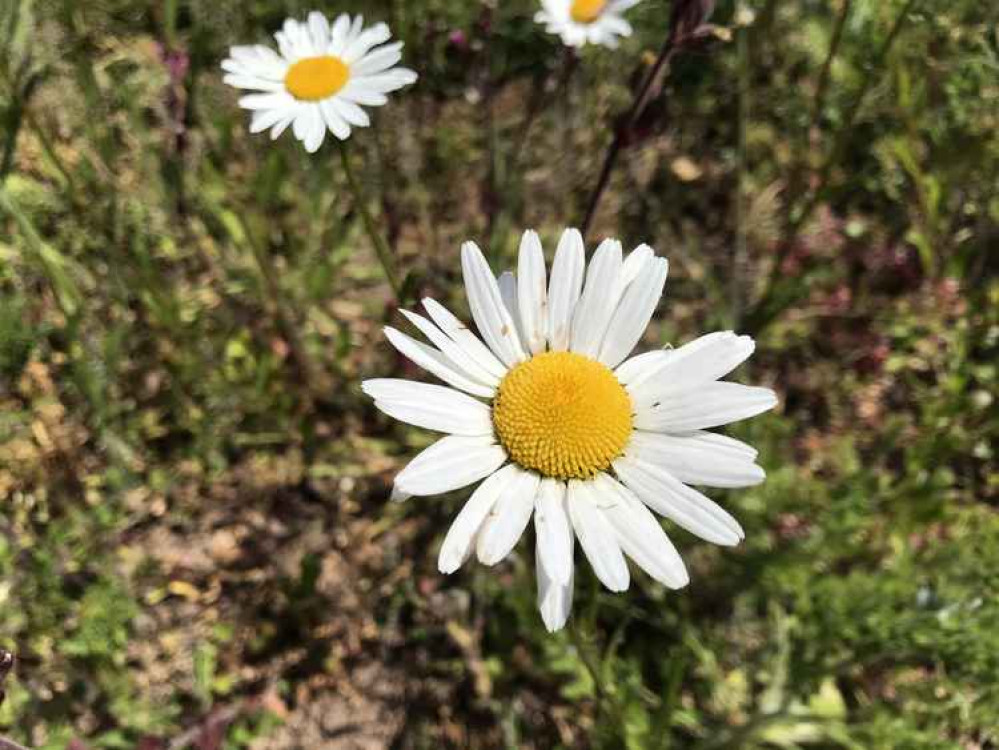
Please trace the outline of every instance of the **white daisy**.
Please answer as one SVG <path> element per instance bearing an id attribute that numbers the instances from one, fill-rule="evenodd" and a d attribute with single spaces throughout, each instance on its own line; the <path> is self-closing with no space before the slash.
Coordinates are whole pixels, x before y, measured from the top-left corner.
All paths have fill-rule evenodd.
<path id="1" fill-rule="evenodd" d="M 542 0 L 542 10 L 536 13 L 535 22 L 545 25 L 546 32 L 560 36 L 565 44 L 572 47 L 581 47 L 588 43 L 602 45 L 612 49 L 617 47 L 619 37 L 631 36 L 632 27 L 622 16 L 625 11 L 637 4 L 641 0 Z"/>
<path id="2" fill-rule="evenodd" d="M 674 589 L 689 582 L 685 566 L 650 509 L 707 541 L 735 546 L 745 536 L 737 520 L 689 484 L 737 488 L 762 482 L 765 472 L 754 462 L 758 452 L 743 442 L 705 430 L 762 413 L 777 403 L 773 390 L 719 381 L 752 354 L 755 342 L 731 332 L 710 333 L 674 350 L 657 350 L 629 358 L 656 309 L 667 275 L 668 263 L 643 244 L 623 258 L 621 243 L 607 239 L 596 249 L 587 270 L 581 233 L 570 228 L 561 235 L 549 280 L 538 234 L 526 231 L 520 244 L 518 274 L 504 273 L 497 281 L 476 244 L 462 245 L 462 267 L 470 308 L 482 340 L 435 300 L 423 299 L 427 317 L 403 310 L 405 317 L 427 337 L 432 347 L 388 326 L 385 335 L 400 352 L 451 387 L 397 379 L 368 379 L 361 387 L 384 413 L 410 424 L 448 434 L 413 459 L 395 479 L 394 499 L 449 492 L 483 480 L 455 519 L 440 549 L 439 570 L 451 574 L 474 552 L 482 563 L 493 566 L 508 555 L 534 517 L 539 607 L 548 630 L 561 629 L 568 616 L 572 600 L 574 543 L 577 539 L 600 581 L 612 591 L 624 591 L 630 583 L 626 555 L 655 579 Z"/>
<path id="3" fill-rule="evenodd" d="M 386 94 L 416 82 L 417 73 L 402 67 L 393 67 L 401 58 L 402 41 L 386 45 L 391 36 L 388 26 L 380 22 L 365 30 L 362 16 L 339 15 L 331 25 L 322 12 L 310 12 L 306 23 L 287 18 L 282 30 L 275 34 L 279 53 L 264 45 L 235 46 L 230 49 L 230 57 L 223 61 L 224 82 L 234 87 L 259 92 L 242 96 L 240 106 L 253 112 L 250 131 L 256 133 L 269 129 L 274 140 L 290 125 L 295 136 L 310 153 L 317 151 L 323 142 L 327 129 L 342 141 L 349 137 L 352 126 L 367 127 L 371 121 L 361 106 L 381 106 L 387 102 Z"/>

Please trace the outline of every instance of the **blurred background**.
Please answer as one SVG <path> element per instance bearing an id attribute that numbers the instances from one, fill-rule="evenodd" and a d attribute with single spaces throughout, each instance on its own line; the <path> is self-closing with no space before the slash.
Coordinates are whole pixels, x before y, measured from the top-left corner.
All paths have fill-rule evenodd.
<path id="1" fill-rule="evenodd" d="M 349 156 L 404 282 L 402 306 L 433 294 L 468 319 L 456 253 L 462 239 L 477 239 L 498 269 L 511 266 L 522 229 L 538 228 L 550 252 L 563 226 L 581 224 L 615 129 L 668 34 L 671 2 L 645 0 L 627 14 L 636 31 L 616 52 L 592 47 L 575 56 L 533 22 L 534 2 L 174 0 L 0 0 L 0 645 L 18 656 L 0 711 L 0 734 L 36 748 L 829 748 L 988 749 L 999 746 L 999 543 L 996 382 L 999 335 L 999 7 L 973 0 L 721 0 L 699 38 L 674 54 L 658 92 L 627 138 L 591 225 L 590 243 L 610 234 L 630 247 L 646 241 L 672 262 L 665 300 L 642 346 L 683 343 L 706 331 L 731 328 L 757 337 L 757 354 L 737 377 L 778 390 L 778 410 L 729 432 L 758 446 L 769 479 L 754 489 L 711 493 L 743 522 L 748 537 L 737 549 L 716 548 L 667 523 L 693 582 L 672 593 L 637 572 L 627 595 L 601 591 L 587 565 L 578 564 L 573 629 L 548 635 L 536 610 L 531 540 L 493 570 L 474 564 L 447 578 L 436 572 L 436 549 L 463 495 L 388 504 L 392 475 L 433 436 L 381 417 L 358 388 L 371 375 L 422 377 L 385 343 L 380 326 L 403 324 L 346 182 L 333 138 L 313 157 L 290 137 L 254 136 L 218 66 L 232 44 L 269 43 L 286 16 L 360 11 L 406 41 L 403 62 L 421 75 L 349 139 Z"/>

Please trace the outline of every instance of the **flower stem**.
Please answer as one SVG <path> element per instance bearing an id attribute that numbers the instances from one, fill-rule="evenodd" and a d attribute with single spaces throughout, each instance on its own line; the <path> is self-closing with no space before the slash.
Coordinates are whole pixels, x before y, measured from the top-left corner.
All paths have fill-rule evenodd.
<path id="1" fill-rule="evenodd" d="M 582 664 L 593 682 L 596 702 L 597 721 L 606 716 L 613 724 L 615 732 L 619 733 L 622 739 L 624 735 L 623 712 L 617 696 L 607 688 L 604 678 L 602 665 L 595 660 L 592 651 L 575 619 L 571 617 L 567 629 L 573 646 Z M 591 623 L 596 611 L 591 611 Z"/>
<path id="2" fill-rule="evenodd" d="M 575 620 L 570 619 L 568 626 L 568 631 L 574 647 L 583 665 L 593 682 L 598 703 L 602 704 L 606 695 L 601 674 L 599 669 L 593 660 L 588 647 Z"/>
<path id="3" fill-rule="evenodd" d="M 356 208 L 360 212 L 365 229 L 375 249 L 379 261 L 398 302 L 402 302 L 402 287 L 396 271 L 392 252 L 385 240 L 377 229 L 374 219 L 369 210 L 359 184 L 352 170 L 348 151 L 345 144 L 341 144 L 340 151 L 344 172 L 355 202 Z"/>
<path id="4" fill-rule="evenodd" d="M 609 183 L 610 177 L 622 149 L 630 138 L 633 129 L 649 100 L 654 83 L 675 52 L 674 35 L 669 33 L 655 62 L 634 99 L 632 105 L 615 131 L 614 136 L 606 153 L 596 185 L 588 202 L 580 230 L 585 238 L 595 215 L 601 199 Z"/>
<path id="5" fill-rule="evenodd" d="M 319 373 L 309 354 L 300 336 L 292 314 L 293 306 L 286 300 L 278 279 L 279 275 L 272 258 L 261 238 L 255 237 L 247 221 L 240 215 L 239 221 L 246 243 L 251 253 L 260 276 L 261 283 L 265 296 L 265 304 L 276 325 L 277 329 L 287 345 L 293 361 L 305 386 L 303 398 L 303 411 L 307 413 L 311 412 L 315 394 L 320 391 Z"/>

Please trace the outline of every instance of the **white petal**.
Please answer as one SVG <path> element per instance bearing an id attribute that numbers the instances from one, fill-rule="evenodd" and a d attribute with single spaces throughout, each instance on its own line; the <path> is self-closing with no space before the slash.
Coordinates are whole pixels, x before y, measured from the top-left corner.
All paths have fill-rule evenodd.
<path id="1" fill-rule="evenodd" d="M 388 93 L 414 83 L 418 77 L 414 71 L 402 67 L 391 69 L 382 73 L 372 75 L 358 76 L 353 79 L 357 84 L 369 90 L 381 93 Z"/>
<path id="2" fill-rule="evenodd" d="M 520 342 L 524 342 L 524 331 L 519 317 L 518 287 L 516 277 L 513 272 L 507 271 L 500 275 L 498 282 L 501 297 L 507 310 L 514 322 Z"/>
<path id="3" fill-rule="evenodd" d="M 370 124 L 370 118 L 361 108 L 352 102 L 340 96 L 335 96 L 328 100 L 338 115 L 348 124 L 357 127 L 368 127 Z"/>
<path id="4" fill-rule="evenodd" d="M 568 483 L 568 509 L 570 518 L 580 543 L 598 578 L 609 590 L 617 592 L 627 590 L 630 580 L 629 571 L 614 530 L 608 525 L 598 507 L 601 498 L 596 494 L 593 482 L 572 480 Z"/>
<path id="5" fill-rule="evenodd" d="M 271 129 L 270 136 L 272 140 L 276 140 L 297 118 L 297 109 L 290 112 Z"/>
<path id="6" fill-rule="evenodd" d="M 493 393 L 500 379 L 491 374 L 466 352 L 462 347 L 430 321 L 419 315 L 406 310 L 400 310 L 401 314 L 415 326 L 467 377 L 489 387 Z"/>
<path id="7" fill-rule="evenodd" d="M 637 407 L 651 404 L 665 394 L 693 385 L 717 379 L 726 375 L 750 356 L 756 347 L 750 336 L 738 336 L 729 330 L 705 335 L 675 350 L 659 352 L 658 360 L 629 382 L 628 389 Z"/>
<path id="8" fill-rule="evenodd" d="M 461 257 L 463 274 L 466 292 L 473 318 L 483 338 L 500 360 L 508 366 L 512 366 L 527 358 L 520 344 L 515 325 L 502 300 L 496 280 L 479 248 L 472 241 L 462 244 Z"/>
<path id="9" fill-rule="evenodd" d="M 541 556 L 540 548 L 536 547 L 536 566 L 538 593 L 537 601 L 540 612 L 548 632 L 554 632 L 564 627 L 571 610 L 573 596 L 574 572 L 571 565 L 568 582 L 561 584 L 555 582 L 546 568 L 545 563 Z M 570 546 L 569 558 L 572 557 L 573 538 L 571 533 L 569 538 Z"/>
<path id="10" fill-rule="evenodd" d="M 327 49 L 330 54 L 340 56 L 344 47 L 351 24 L 351 20 L 348 14 L 340 14 L 333 23 L 330 35 L 330 43 Z"/>
<path id="11" fill-rule="evenodd" d="M 300 141 L 304 140 L 306 136 L 309 119 L 305 114 L 312 109 L 311 104 L 307 104 L 303 103 L 298 109 L 294 120 L 292 124 L 292 131 L 295 138 Z"/>
<path id="12" fill-rule="evenodd" d="M 550 348 L 554 351 L 564 351 L 569 346 L 573 313 L 581 290 L 585 265 L 585 254 L 582 236 L 577 229 L 565 229 L 558 244 L 552 268 L 548 292 L 548 337 Z"/>
<path id="13" fill-rule="evenodd" d="M 343 49 L 340 56 L 349 66 L 375 46 L 389 40 L 391 36 L 389 28 L 385 23 L 377 23 L 363 31 L 347 45 Z"/>
<path id="14" fill-rule="evenodd" d="M 349 136 L 351 132 L 350 126 L 340 115 L 334 103 L 334 99 L 324 99 L 319 104 L 321 114 L 326 127 L 340 140 L 346 140 Z"/>
<path id="15" fill-rule="evenodd" d="M 606 290 L 609 301 L 608 305 L 609 309 L 604 327 L 604 334 L 610 322 L 611 315 L 617 308 L 621 300 L 635 279 L 651 271 L 655 258 L 653 250 L 647 245 L 643 244 L 635 248 L 624 260 L 614 285 Z"/>
<path id="16" fill-rule="evenodd" d="M 539 475 L 518 469 L 518 478 L 505 489 L 491 511 L 478 536 L 476 551 L 479 561 L 486 565 L 494 565 L 506 557 L 517 543 L 527 526 L 533 512 L 540 479 Z"/>
<path id="17" fill-rule="evenodd" d="M 292 97 L 284 91 L 280 92 L 244 95 L 239 100 L 239 104 L 241 108 L 251 110 L 268 110 L 277 109 L 282 110 L 292 106 L 296 103 Z"/>
<path id="18" fill-rule="evenodd" d="M 773 408 L 777 402 L 775 393 L 767 388 L 748 386 L 723 381 L 705 383 L 662 394 L 654 406 L 643 408 L 637 407 L 634 425 L 637 429 L 677 433 L 719 426 L 751 417 Z"/>
<path id="19" fill-rule="evenodd" d="M 576 26 L 569 26 L 562 29 L 562 36 L 563 40 L 568 46 L 575 47 L 581 47 L 587 42 L 587 30 Z"/>
<path id="20" fill-rule="evenodd" d="M 304 120 L 304 135 L 302 139 L 306 151 L 310 153 L 315 153 L 321 146 L 325 136 L 326 128 L 319 106 L 315 104 L 306 107 L 303 111 L 301 116 Z"/>
<path id="21" fill-rule="evenodd" d="M 668 262 L 663 258 L 656 258 L 646 273 L 638 278 L 626 289 L 609 325 L 598 358 L 609 367 L 614 368 L 630 353 L 643 334 L 659 302 L 668 272 Z"/>
<path id="22" fill-rule="evenodd" d="M 283 26 L 283 30 L 290 44 L 294 54 L 297 58 L 310 57 L 319 53 L 319 50 L 315 49 L 306 24 L 300 23 L 293 19 L 286 19 Z"/>
<path id="23" fill-rule="evenodd" d="M 311 11 L 308 16 L 308 28 L 311 35 L 312 42 L 317 52 L 321 52 L 326 50 L 329 44 L 330 26 L 324 14 L 316 11 Z"/>
<path id="24" fill-rule="evenodd" d="M 251 118 L 250 133 L 259 133 L 269 129 L 278 123 L 287 118 L 287 112 L 281 109 L 276 109 L 272 110 L 258 110 L 253 112 Z"/>
<path id="25" fill-rule="evenodd" d="M 222 69 L 229 73 L 244 74 L 275 81 L 283 81 L 289 65 L 284 59 L 270 48 L 263 45 L 245 45 L 230 47 L 230 57 L 221 63 Z"/>
<path id="26" fill-rule="evenodd" d="M 410 495 L 421 496 L 439 494 L 464 487 L 488 476 L 498 469 L 507 459 L 506 453 L 502 447 L 493 443 L 490 437 L 471 437 L 450 435 L 439 440 L 418 454 L 396 477 L 395 483 L 399 490 Z"/>
<path id="27" fill-rule="evenodd" d="M 501 379 L 505 376 L 507 369 L 480 339 L 465 326 L 462 322 L 439 303 L 431 298 L 424 298 L 422 302 L 426 311 L 436 325 L 453 340 L 478 364 L 492 376 Z"/>
<path id="28" fill-rule="evenodd" d="M 293 63 L 298 60 L 300 56 L 289 36 L 283 30 L 275 33 L 274 36 L 278 46 L 281 56 L 288 62 Z"/>
<path id="29" fill-rule="evenodd" d="M 310 56 L 318 54 L 319 50 L 315 50 L 312 45 L 312 41 L 309 34 L 307 23 L 298 21 L 294 19 L 285 19 L 282 30 L 294 48 L 298 57 Z"/>
<path id="30" fill-rule="evenodd" d="M 515 484 L 522 471 L 513 464 L 509 464 L 486 478 L 465 504 L 451 525 L 440 550 L 438 561 L 438 567 L 441 573 L 449 574 L 458 569 L 469 556 L 479 531 L 499 497 L 511 486 Z"/>
<path id="31" fill-rule="evenodd" d="M 360 76 L 377 74 L 391 67 L 401 60 L 401 50 L 403 46 L 403 42 L 397 42 L 385 45 L 365 55 L 351 64 L 351 73 Z"/>
<path id="32" fill-rule="evenodd" d="M 545 351 L 547 334 L 547 286 L 545 262 L 541 242 L 536 232 L 529 230 L 524 232 L 519 249 L 518 272 L 518 303 L 520 320 L 523 330 L 524 343 L 533 355 Z"/>
<path id="33" fill-rule="evenodd" d="M 390 502 L 401 503 L 410 499 L 412 495 L 401 490 L 394 484 L 390 496 Z"/>
<path id="34" fill-rule="evenodd" d="M 614 36 L 629 37 L 632 33 L 632 26 L 624 19 L 614 15 L 605 12 L 601 20 L 601 28 L 607 35 L 607 42 L 618 43 Z"/>
<path id="35" fill-rule="evenodd" d="M 619 282 L 622 264 L 622 249 L 620 241 L 607 239 L 603 241 L 595 252 L 587 270 L 585 287 L 575 309 L 572 324 L 570 349 L 591 358 L 595 357 L 599 350 L 616 304 L 615 290 Z"/>
<path id="36" fill-rule="evenodd" d="M 384 332 L 391 344 L 402 354 L 418 365 L 453 387 L 474 395 L 488 398 L 494 395 L 495 389 L 481 384 L 468 377 L 450 361 L 444 354 L 422 343 L 391 327 L 385 327 Z"/>
<path id="37" fill-rule="evenodd" d="M 382 93 L 364 85 L 363 81 L 360 82 L 356 79 L 352 79 L 347 84 L 338 94 L 339 98 L 348 100 L 360 105 L 369 106 L 381 106 L 387 103 L 387 97 Z"/>
<path id="38" fill-rule="evenodd" d="M 363 28 L 363 15 L 356 15 L 353 20 L 350 29 L 347 34 L 344 47 L 353 43 L 360 35 Z"/>
<path id="39" fill-rule="evenodd" d="M 627 257 L 624 261 L 621 271 L 621 280 L 622 287 L 625 287 L 634 281 L 646 271 L 655 256 L 652 248 L 646 244 L 641 244 L 634 249 Z"/>
<path id="40" fill-rule="evenodd" d="M 668 349 L 661 349 L 647 352 L 631 357 L 618 366 L 615 372 L 616 377 L 623 385 L 628 386 L 642 378 L 659 366 L 664 361 L 666 357 L 671 356 L 674 350 Z"/>
<path id="41" fill-rule="evenodd" d="M 696 431 L 683 434 L 679 436 L 696 439 L 700 443 L 714 447 L 729 454 L 738 454 L 744 456 L 747 460 L 755 461 L 760 452 L 746 443 L 726 435 L 710 432 Z"/>
<path id="42" fill-rule="evenodd" d="M 664 470 L 635 457 L 624 456 L 613 462 L 614 469 L 621 481 L 652 509 L 669 518 L 692 533 L 706 540 L 717 544 L 729 546 L 737 544 L 744 536 L 742 528 L 734 518 L 715 503 L 697 491 L 685 485 Z"/>
<path id="43" fill-rule="evenodd" d="M 237 88 L 274 93 L 287 93 L 283 81 L 275 81 L 245 74 L 238 74 L 228 73 L 223 78 L 223 82 L 227 85 Z"/>
<path id="44" fill-rule="evenodd" d="M 615 531 L 622 550 L 654 579 L 672 588 L 679 588 L 689 584 L 689 577 L 682 559 L 657 520 L 643 503 L 628 489 L 606 474 L 600 474 L 594 479 L 596 491 L 609 498 L 617 497 L 617 502 L 606 502 L 601 504 L 601 511 Z"/>
<path id="45" fill-rule="evenodd" d="M 766 478 L 762 468 L 755 464 L 752 455 L 748 455 L 742 450 L 714 440 L 717 436 L 710 433 L 696 432 L 679 435 L 669 435 L 635 430 L 625 450 L 625 455 L 633 456 L 661 467 L 684 483 L 726 488 L 744 487 L 758 484 Z"/>
<path id="46" fill-rule="evenodd" d="M 375 400 L 375 404 L 380 410 L 398 420 L 423 428 L 453 434 L 474 436 L 479 435 L 491 436 L 493 431 L 490 407 L 465 394 L 451 388 L 406 380 L 385 378 L 365 380 L 361 389 Z"/>
<path id="47" fill-rule="evenodd" d="M 564 482 L 548 478 L 544 478 L 541 483 L 535 504 L 534 519 L 537 553 L 542 558 L 548 575 L 555 583 L 562 584 L 568 583 L 571 579 L 573 567 L 573 533 L 566 509 L 566 486 Z"/>

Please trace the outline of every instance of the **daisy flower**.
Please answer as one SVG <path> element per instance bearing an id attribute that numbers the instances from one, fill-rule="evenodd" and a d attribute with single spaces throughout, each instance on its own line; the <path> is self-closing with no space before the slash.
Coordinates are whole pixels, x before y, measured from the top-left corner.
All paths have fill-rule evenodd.
<path id="1" fill-rule="evenodd" d="M 521 239 L 517 272 L 495 278 L 477 245 L 465 242 L 460 255 L 468 300 L 480 337 L 434 299 L 422 300 L 427 316 L 402 311 L 431 346 L 387 326 L 385 334 L 395 349 L 446 383 L 448 387 L 398 379 L 371 379 L 361 385 L 380 410 L 403 422 L 447 434 L 415 457 L 396 477 L 393 495 L 397 500 L 452 491 L 482 480 L 451 525 L 439 554 L 439 570 L 452 574 L 473 552 L 485 566 L 505 559 L 533 518 L 539 608 L 550 631 L 563 627 L 572 603 L 574 542 L 578 541 L 599 580 L 611 591 L 625 591 L 630 584 L 626 556 L 667 587 L 680 588 L 689 582 L 684 564 L 651 510 L 703 539 L 722 545 L 736 545 L 745 535 L 733 516 L 691 486 L 740 487 L 761 483 L 765 472 L 754 462 L 758 452 L 743 442 L 705 430 L 759 414 L 777 403 L 773 390 L 719 381 L 752 354 L 755 342 L 731 332 L 713 332 L 675 349 L 652 351 L 629 358 L 655 311 L 666 280 L 668 263 L 643 244 L 624 257 L 620 241 L 601 242 L 587 269 L 580 232 L 568 228 L 559 240 L 549 280 L 539 236 L 530 230 Z"/>
<path id="2" fill-rule="evenodd" d="M 581 47 L 588 43 L 602 45 L 612 49 L 617 47 L 619 37 L 631 36 L 632 27 L 621 15 L 628 9 L 637 4 L 640 0 L 542 0 L 542 10 L 536 13 L 534 21 L 545 26 L 547 32 L 558 35 L 566 45 L 573 47 Z"/>
<path id="3" fill-rule="evenodd" d="M 287 18 L 281 31 L 275 34 L 279 53 L 264 45 L 235 46 L 230 49 L 230 57 L 223 61 L 224 82 L 234 87 L 258 92 L 243 96 L 239 101 L 240 106 L 253 112 L 249 131 L 256 133 L 269 129 L 274 140 L 290 125 L 294 135 L 311 154 L 319 149 L 328 130 L 341 140 L 348 139 L 352 127 L 367 127 L 371 121 L 362 106 L 381 106 L 387 102 L 386 94 L 416 82 L 417 73 L 402 67 L 393 67 L 401 58 L 402 42 L 387 44 L 392 35 L 384 22 L 364 29 L 362 17 L 340 14 L 331 25 L 324 14 L 313 11 L 305 23 Z"/>

